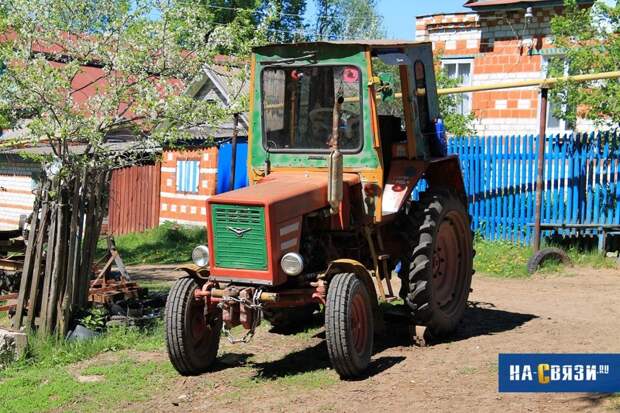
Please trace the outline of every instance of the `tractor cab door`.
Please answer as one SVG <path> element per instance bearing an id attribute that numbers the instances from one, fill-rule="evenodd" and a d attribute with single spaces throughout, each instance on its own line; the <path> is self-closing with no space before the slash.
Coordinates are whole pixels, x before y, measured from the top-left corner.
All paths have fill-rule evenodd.
<path id="1" fill-rule="evenodd" d="M 413 151 L 413 158 L 421 158 L 425 159 L 430 157 L 430 144 L 436 132 L 435 125 L 436 120 L 440 117 L 434 68 L 432 50 L 431 46 L 427 44 L 409 48 L 405 51 L 410 60 L 410 65 L 407 66 L 407 74 L 409 86 L 407 99 L 412 102 L 411 109 L 413 111 L 415 134 L 415 150 Z"/>
<path id="2" fill-rule="evenodd" d="M 404 48 L 376 50 L 373 54 L 373 72 L 380 96 L 377 100 L 377 118 L 383 160 L 384 178 L 384 189 L 382 199 L 382 217 L 397 213 L 407 197 L 424 172 L 427 161 L 431 156 L 431 144 L 435 136 L 435 122 L 439 113 L 431 45 L 423 44 Z"/>
<path id="3" fill-rule="evenodd" d="M 435 122 L 440 116 L 436 88 L 432 49 L 427 43 L 404 48 L 374 50 L 373 55 L 373 74 L 379 83 L 380 98 L 377 103 L 378 122 L 384 161 L 384 168 L 388 174 L 391 160 L 395 155 L 412 159 L 427 159 L 431 157 L 430 143 L 435 133 Z"/>

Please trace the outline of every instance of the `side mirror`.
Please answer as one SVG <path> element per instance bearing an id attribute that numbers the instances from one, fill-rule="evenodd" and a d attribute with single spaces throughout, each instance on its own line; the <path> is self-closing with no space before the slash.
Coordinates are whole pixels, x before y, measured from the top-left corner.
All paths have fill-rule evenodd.
<path id="1" fill-rule="evenodd" d="M 379 86 L 377 92 L 381 93 L 382 100 L 385 102 L 389 102 L 394 100 L 394 88 L 395 80 L 393 74 L 384 72 L 378 74 L 379 81 Z"/>

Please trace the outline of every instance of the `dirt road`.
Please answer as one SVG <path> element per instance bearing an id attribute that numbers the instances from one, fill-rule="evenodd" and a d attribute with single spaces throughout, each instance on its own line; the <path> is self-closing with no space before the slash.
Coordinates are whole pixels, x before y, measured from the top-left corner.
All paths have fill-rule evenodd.
<path id="1" fill-rule="evenodd" d="M 476 276 L 466 316 L 456 335 L 451 340 L 424 348 L 411 347 L 405 330 L 395 325 L 388 325 L 389 336 L 378 339 L 368 377 L 358 381 L 341 382 L 330 368 L 321 327 L 295 335 L 275 335 L 262 328 L 251 344 L 231 346 L 225 343 L 220 350 L 221 356 L 214 372 L 191 378 L 173 377 L 168 387 L 157 390 L 150 401 L 123 406 L 132 411 L 305 411 L 390 412 L 413 411 L 515 412 L 534 411 L 552 412 L 620 410 L 619 397 L 576 394 L 501 394 L 497 392 L 497 360 L 499 352 L 620 352 L 620 270 L 569 269 L 562 275 L 510 280 Z"/>

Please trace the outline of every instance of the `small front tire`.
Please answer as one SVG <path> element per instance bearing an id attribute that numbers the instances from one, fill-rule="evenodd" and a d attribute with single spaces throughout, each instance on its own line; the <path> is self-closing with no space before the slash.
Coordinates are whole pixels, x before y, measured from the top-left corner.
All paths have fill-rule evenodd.
<path id="1" fill-rule="evenodd" d="M 166 343 L 169 357 L 171 362 L 177 371 L 184 376 L 197 375 L 206 372 L 216 358 L 220 340 L 222 325 L 221 310 L 205 316 L 204 305 L 204 300 L 194 298 L 194 291 L 200 286 L 193 278 L 185 277 L 176 281 L 169 294 L 165 309 L 165 319 Z"/>
<path id="2" fill-rule="evenodd" d="M 335 275 L 330 281 L 328 289 L 325 311 L 325 326 L 328 351 L 332 365 L 342 378 L 355 378 L 361 376 L 370 362 L 373 346 L 374 331 L 373 316 L 370 296 L 363 282 L 354 273 L 341 273 Z"/>

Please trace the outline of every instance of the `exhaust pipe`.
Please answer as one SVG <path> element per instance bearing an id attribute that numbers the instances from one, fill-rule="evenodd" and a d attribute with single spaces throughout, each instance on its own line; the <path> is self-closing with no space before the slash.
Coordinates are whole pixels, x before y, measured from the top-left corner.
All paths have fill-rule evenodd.
<path id="1" fill-rule="evenodd" d="M 339 149 L 338 142 L 339 138 L 341 114 L 341 107 L 344 100 L 343 96 L 338 96 L 334 105 L 332 131 L 331 146 L 331 151 L 328 164 L 328 192 L 327 196 L 331 214 L 334 215 L 338 214 L 343 197 L 343 156 Z"/>

